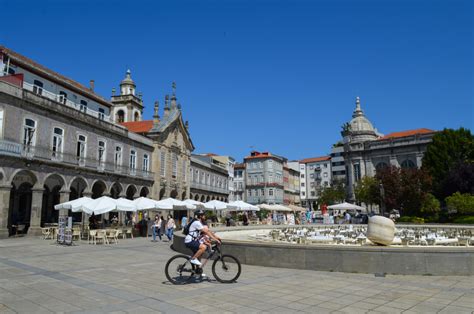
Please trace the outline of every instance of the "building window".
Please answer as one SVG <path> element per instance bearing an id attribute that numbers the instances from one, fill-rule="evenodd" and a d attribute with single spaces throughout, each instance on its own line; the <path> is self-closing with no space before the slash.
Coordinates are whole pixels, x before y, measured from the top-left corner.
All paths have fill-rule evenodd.
<path id="1" fill-rule="evenodd" d="M 204 183 L 204 173 L 202 170 L 200 173 L 199 183 L 202 184 Z"/>
<path id="2" fill-rule="evenodd" d="M 140 121 L 140 117 L 138 112 L 135 112 L 134 117 L 134 121 Z"/>
<path id="3" fill-rule="evenodd" d="M 176 153 L 174 151 L 172 154 L 172 176 L 173 178 L 177 178 L 177 172 L 178 158 Z"/>
<path id="4" fill-rule="evenodd" d="M 103 141 L 99 141 L 98 144 L 98 157 L 99 165 L 102 165 L 105 161 L 106 153 L 105 155 L 106 147 L 106 143 Z"/>
<path id="5" fill-rule="evenodd" d="M 360 164 L 354 164 L 353 167 L 354 172 L 354 176 L 355 182 L 356 182 L 360 181 L 361 177 L 360 168 Z"/>
<path id="6" fill-rule="evenodd" d="M 199 171 L 197 170 L 195 170 L 195 174 L 193 178 L 193 181 L 196 182 L 198 181 L 199 177 Z"/>
<path id="7" fill-rule="evenodd" d="M 186 181 L 186 172 L 187 174 L 186 167 L 186 159 L 183 158 L 182 161 L 182 180 L 185 181 Z"/>
<path id="8" fill-rule="evenodd" d="M 136 160 L 137 154 L 135 150 L 131 150 L 130 155 L 129 167 L 132 172 L 136 169 Z"/>
<path id="9" fill-rule="evenodd" d="M 63 91 L 60 91 L 59 94 L 59 102 L 63 104 L 66 104 L 67 100 L 67 93 Z"/>
<path id="10" fill-rule="evenodd" d="M 88 104 L 87 101 L 83 100 L 81 100 L 80 103 L 80 111 L 86 113 L 87 111 Z"/>
<path id="11" fill-rule="evenodd" d="M 23 143 L 26 147 L 34 146 L 35 144 L 35 140 L 36 136 L 35 135 L 36 127 L 36 123 L 34 120 L 30 119 L 25 119 L 24 124 Z"/>
<path id="12" fill-rule="evenodd" d="M 327 168 L 328 164 L 326 162 L 324 165 L 324 168 Z"/>
<path id="13" fill-rule="evenodd" d="M 43 84 L 42 82 L 38 80 L 34 80 L 33 89 L 33 91 L 35 94 L 42 95 L 43 89 Z"/>
<path id="14" fill-rule="evenodd" d="M 102 108 L 97 109 L 99 110 L 98 116 L 99 120 L 104 120 L 105 118 L 105 110 Z"/>
<path id="15" fill-rule="evenodd" d="M 4 112 L 3 108 L 0 108 L 0 139 L 3 139 L 3 126 L 4 116 Z"/>
<path id="16" fill-rule="evenodd" d="M 116 146 L 115 149 L 114 162 L 115 168 L 116 170 L 120 168 L 122 164 L 122 148 L 120 146 Z"/>
<path id="17" fill-rule="evenodd" d="M 273 196 L 273 189 L 269 189 L 268 195 L 271 196 Z"/>
<path id="18" fill-rule="evenodd" d="M 314 173 L 311 173 L 310 176 L 311 179 L 315 178 L 314 177 Z"/>
<path id="19" fill-rule="evenodd" d="M 406 169 L 410 168 L 414 168 L 416 167 L 414 162 L 410 160 L 406 159 L 408 160 L 404 160 L 401 165 L 401 168 L 405 168 Z"/>
<path id="20" fill-rule="evenodd" d="M 142 169 L 144 172 L 149 172 L 149 156 L 148 154 L 144 154 L 143 158 L 143 162 Z"/>
<path id="21" fill-rule="evenodd" d="M 316 195 L 315 191 L 311 191 L 311 196 L 314 196 L 312 197 L 316 196 Z"/>
<path id="22" fill-rule="evenodd" d="M 78 161 L 80 165 L 84 165 L 86 156 L 86 137 L 83 135 L 78 135 L 77 142 L 76 156 Z"/>
<path id="23" fill-rule="evenodd" d="M 160 172 L 161 176 L 165 176 L 166 162 L 166 153 L 163 149 L 160 153 Z"/>
<path id="24" fill-rule="evenodd" d="M 301 187 L 305 187 L 305 183 L 303 182 L 301 182 Z"/>
<path id="25" fill-rule="evenodd" d="M 53 130 L 52 149 L 52 155 L 53 159 L 59 159 L 62 157 L 63 147 L 63 142 L 64 130 L 60 128 L 55 127 Z"/>
<path id="26" fill-rule="evenodd" d="M 248 196 L 251 197 L 252 195 L 252 190 L 248 190 Z"/>
<path id="27" fill-rule="evenodd" d="M 305 192 L 303 191 L 302 190 L 301 194 L 304 198 L 305 195 Z"/>
<path id="28" fill-rule="evenodd" d="M 210 175 L 208 172 L 206 175 L 205 184 L 208 185 L 210 184 Z"/>

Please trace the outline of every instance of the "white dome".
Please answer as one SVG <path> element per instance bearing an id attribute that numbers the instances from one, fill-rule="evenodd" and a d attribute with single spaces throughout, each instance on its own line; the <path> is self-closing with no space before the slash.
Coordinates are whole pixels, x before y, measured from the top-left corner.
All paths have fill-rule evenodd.
<path id="1" fill-rule="evenodd" d="M 352 141 L 360 141 L 373 140 L 377 138 L 377 132 L 371 122 L 367 119 L 362 110 L 360 106 L 360 99 L 358 96 L 356 99 L 356 107 L 352 115 L 353 119 L 349 122 L 350 126 L 350 134 Z"/>

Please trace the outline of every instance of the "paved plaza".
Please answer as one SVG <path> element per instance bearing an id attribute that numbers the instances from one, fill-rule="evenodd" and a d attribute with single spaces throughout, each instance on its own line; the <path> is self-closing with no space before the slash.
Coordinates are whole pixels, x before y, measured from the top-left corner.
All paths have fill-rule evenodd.
<path id="1" fill-rule="evenodd" d="M 0 240 L 0 313 L 40 313 L 63 312 L 83 313 L 102 312 L 127 313 L 145 313 L 149 312 L 176 313 L 204 312 L 209 313 L 290 313 L 294 312 L 333 313 L 474 313 L 474 277 L 398 276 L 379 277 L 372 274 L 349 274 L 263 267 L 243 265 L 243 273 L 237 284 L 222 284 L 213 280 L 181 286 L 174 286 L 167 282 L 164 273 L 164 264 L 175 252 L 170 249 L 169 242 L 154 243 L 144 238 L 122 240 L 118 245 L 88 245 L 85 240 L 72 247 L 61 247 L 49 240 L 27 237 Z M 205 273 L 211 274 L 210 264 Z"/>

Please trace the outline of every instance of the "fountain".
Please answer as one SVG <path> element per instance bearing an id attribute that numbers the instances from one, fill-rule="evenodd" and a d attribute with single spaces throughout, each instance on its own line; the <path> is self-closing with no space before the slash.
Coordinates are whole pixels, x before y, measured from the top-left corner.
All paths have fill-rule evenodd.
<path id="1" fill-rule="evenodd" d="M 224 242 L 223 251 L 239 258 L 242 263 L 255 265 L 343 272 L 401 274 L 414 275 L 474 275 L 474 226 L 462 225 L 394 225 L 393 241 L 387 245 L 381 245 L 371 236 L 367 225 L 330 225 L 310 224 L 312 225 L 281 226 L 262 225 L 214 229 Z M 183 244 L 183 237 L 177 232 L 173 245 L 174 250 L 184 253 L 189 253 Z"/>

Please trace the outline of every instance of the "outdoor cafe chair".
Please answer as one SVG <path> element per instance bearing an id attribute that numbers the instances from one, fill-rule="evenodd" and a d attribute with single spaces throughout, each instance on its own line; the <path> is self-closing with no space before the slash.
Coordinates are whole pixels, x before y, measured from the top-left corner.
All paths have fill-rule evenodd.
<path id="1" fill-rule="evenodd" d="M 81 236 L 81 234 L 80 229 L 73 229 L 72 234 L 73 241 L 75 237 L 76 238 L 78 239 L 76 240 L 80 240 Z"/>
<path id="2" fill-rule="evenodd" d="M 114 229 L 108 229 L 106 232 L 106 239 L 108 243 L 110 243 L 109 239 L 111 239 L 117 244 L 118 244 L 118 240 L 117 236 L 118 234 L 118 230 Z"/>
<path id="3" fill-rule="evenodd" d="M 129 234 L 130 236 L 133 240 L 133 232 L 132 228 L 127 228 L 126 231 L 125 236 L 126 238 Z"/>
<path id="4" fill-rule="evenodd" d="M 95 244 L 96 244 L 96 242 L 97 230 L 89 230 L 88 238 L 88 242 L 89 244 L 92 239 L 92 243 Z"/>
<path id="5" fill-rule="evenodd" d="M 52 238 L 51 230 L 52 229 L 48 227 L 46 228 L 41 228 L 43 239 L 45 240 L 49 238 Z"/>
<path id="6" fill-rule="evenodd" d="M 108 244 L 108 242 L 106 230 L 97 230 L 96 239 L 96 244 L 97 242 L 97 241 L 101 241 L 104 244 Z"/>

